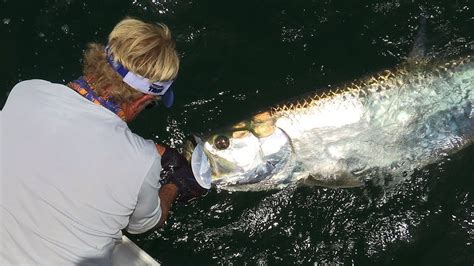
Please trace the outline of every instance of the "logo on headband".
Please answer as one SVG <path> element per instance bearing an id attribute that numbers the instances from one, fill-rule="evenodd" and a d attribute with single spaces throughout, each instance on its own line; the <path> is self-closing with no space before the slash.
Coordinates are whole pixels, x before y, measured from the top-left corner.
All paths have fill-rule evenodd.
<path id="1" fill-rule="evenodd" d="M 164 85 L 154 84 L 155 83 L 151 84 L 148 91 L 154 94 L 161 94 L 164 89 Z"/>
<path id="2" fill-rule="evenodd" d="M 167 91 L 173 82 L 173 80 L 163 81 L 158 81 L 153 83 L 148 79 L 130 71 L 117 61 L 114 60 L 112 53 L 111 54 L 107 45 L 105 51 L 107 55 L 107 60 L 112 67 L 119 75 L 123 77 L 122 80 L 133 88 L 143 93 L 157 95 L 161 96 L 165 95 Z"/>

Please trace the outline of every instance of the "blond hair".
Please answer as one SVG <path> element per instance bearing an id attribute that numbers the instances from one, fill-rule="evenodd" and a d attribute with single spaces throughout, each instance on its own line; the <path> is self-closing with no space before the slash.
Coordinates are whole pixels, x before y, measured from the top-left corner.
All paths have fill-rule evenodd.
<path id="1" fill-rule="evenodd" d="M 174 79 L 177 75 L 179 68 L 179 60 L 170 31 L 166 25 L 162 24 L 157 25 L 146 23 L 136 19 L 126 18 L 118 23 L 114 28 L 110 34 L 108 40 L 109 51 L 113 55 L 113 59 L 121 64 L 130 71 L 147 78 L 152 82 L 159 81 L 166 81 Z M 122 81 L 122 77 L 111 67 L 107 61 L 104 45 L 93 43 L 88 45 L 88 47 L 84 55 L 84 75 L 88 76 L 93 78 L 93 84 L 96 88 L 98 94 L 102 96 L 110 96 L 118 103 L 129 102 L 135 100 L 143 94 Z"/>

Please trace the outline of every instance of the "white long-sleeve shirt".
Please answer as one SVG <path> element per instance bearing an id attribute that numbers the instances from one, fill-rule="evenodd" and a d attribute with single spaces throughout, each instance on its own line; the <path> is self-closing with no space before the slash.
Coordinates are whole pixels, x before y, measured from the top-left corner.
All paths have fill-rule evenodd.
<path id="1" fill-rule="evenodd" d="M 68 87 L 42 80 L 29 80 L 17 84 L 12 90 L 0 115 L 1 148 L 0 167 L 0 265 L 65 265 L 94 263 L 102 265 L 108 264 L 115 240 L 121 239 L 121 229 L 125 228 L 132 233 L 141 233 L 155 226 L 161 215 L 158 193 L 159 187 L 160 157 L 153 142 L 132 133 L 125 122 L 109 110 L 86 99 Z"/>

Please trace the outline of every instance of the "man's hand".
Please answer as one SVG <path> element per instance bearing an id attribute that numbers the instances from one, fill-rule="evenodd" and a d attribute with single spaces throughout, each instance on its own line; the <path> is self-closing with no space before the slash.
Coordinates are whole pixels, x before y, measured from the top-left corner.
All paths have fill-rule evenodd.
<path id="1" fill-rule="evenodd" d="M 186 203 L 198 198 L 206 194 L 207 190 L 200 186 L 193 175 L 191 167 L 187 160 L 173 148 L 166 147 L 161 159 L 162 169 L 160 175 L 161 179 L 160 182 L 162 185 L 167 184 L 175 184 L 178 188 L 178 194 L 177 201 L 182 203 Z"/>

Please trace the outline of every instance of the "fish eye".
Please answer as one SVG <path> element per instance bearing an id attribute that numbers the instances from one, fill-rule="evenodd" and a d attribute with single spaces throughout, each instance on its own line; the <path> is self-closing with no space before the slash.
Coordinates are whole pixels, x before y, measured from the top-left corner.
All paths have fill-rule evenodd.
<path id="1" fill-rule="evenodd" d="M 223 150 L 227 149 L 230 145 L 230 141 L 228 137 L 222 135 L 218 135 L 214 140 L 214 147 L 219 150 Z"/>

